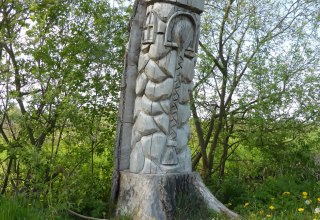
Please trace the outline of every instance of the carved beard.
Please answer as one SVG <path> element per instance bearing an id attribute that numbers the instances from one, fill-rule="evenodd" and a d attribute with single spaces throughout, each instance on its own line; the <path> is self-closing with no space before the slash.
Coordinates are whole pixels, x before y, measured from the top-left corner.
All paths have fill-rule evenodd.
<path id="1" fill-rule="evenodd" d="M 173 35 L 178 46 L 180 50 L 184 50 L 188 48 L 190 45 L 192 41 L 193 35 L 189 33 L 193 33 L 194 32 L 192 23 L 188 17 L 184 16 L 183 19 L 178 20 L 173 29 Z"/>

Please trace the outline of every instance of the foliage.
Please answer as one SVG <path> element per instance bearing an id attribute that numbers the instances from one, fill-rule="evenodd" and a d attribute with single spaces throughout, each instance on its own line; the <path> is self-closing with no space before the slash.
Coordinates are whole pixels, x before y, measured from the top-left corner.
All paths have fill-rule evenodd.
<path id="1" fill-rule="evenodd" d="M 275 156 L 273 151 L 270 155 L 258 148 L 251 149 L 247 147 L 240 147 L 238 156 L 235 153 L 226 166 L 226 175 L 222 178 L 216 175 L 207 180 L 207 184 L 220 201 L 230 208 L 237 212 L 246 219 L 263 219 L 267 218 L 274 219 L 318 219 L 317 209 L 320 205 L 318 200 L 320 193 L 319 163 L 315 159 L 315 155 L 319 154 L 318 143 L 313 143 L 314 137 L 317 137 L 317 132 L 309 135 L 307 139 L 302 142 L 291 143 L 292 147 L 283 152 L 279 151 L 279 155 Z M 305 147 L 306 144 L 310 146 Z"/>
<path id="2" fill-rule="evenodd" d="M 226 1 L 206 1 L 206 8 L 203 14 L 196 79 L 191 100 L 192 120 L 192 139 L 190 143 L 193 153 L 193 167 L 202 173 L 214 194 L 230 208 L 236 210 L 247 219 L 271 218 L 302 219 L 320 218 L 314 214 L 319 194 L 319 99 L 319 50 L 319 5 L 317 1 L 245 0 L 230 0 Z M 87 216 L 100 217 L 112 216 L 114 207 L 108 201 L 113 165 L 113 150 L 120 78 L 125 47 L 127 39 L 126 31 L 130 8 L 123 5 L 123 1 L 111 1 L 80 0 L 76 1 L 38 0 L 2 0 L 0 4 L 0 176 L 1 195 L 11 199 L 0 198 L 0 219 L 43 219 L 58 218 L 62 210 L 69 208 Z M 178 215 L 182 220 L 189 217 L 223 219 L 205 208 L 198 212 L 187 204 L 193 198 L 182 198 L 178 203 Z M 311 206 L 306 204 L 301 192 L 308 192 L 308 199 L 312 200 Z M 284 192 L 290 192 L 290 196 L 285 197 Z M 303 212 L 297 208 L 304 208 Z"/>
<path id="3" fill-rule="evenodd" d="M 22 198 L 11 198 L 10 200 L 5 198 L 0 198 L 0 219 L 12 220 L 21 219 L 43 220 L 44 219 L 53 219 L 50 215 L 41 205 L 42 204 L 35 203 L 31 203 L 27 200 Z M 57 213 L 54 217 L 55 220 L 68 220 L 69 218 L 63 215 L 59 215 Z"/>
<path id="4" fill-rule="evenodd" d="M 119 83 L 126 37 L 125 30 L 129 11 L 119 3 L 118 8 L 112 7 L 109 1 L 82 0 L 78 1 L 40 1 L 36 0 L 18 1 L 5 0 L 0 2 L 0 126 L 1 194 L 9 196 L 24 195 L 31 201 L 42 201 L 53 213 L 57 209 L 73 208 L 95 216 L 102 216 L 102 212 L 107 212 L 108 193 L 113 164 L 112 160 L 117 108 Z"/>
<path id="5" fill-rule="evenodd" d="M 284 149 L 290 146 L 289 142 L 301 138 L 319 125 L 319 104 L 319 92 L 313 89 L 318 87 L 319 79 L 319 36 L 318 13 L 319 5 L 314 1 L 262 1 L 230 0 L 228 1 L 209 1 L 202 19 L 202 31 L 200 39 L 200 47 L 196 79 L 191 105 L 194 127 L 194 132 L 193 161 L 193 168 L 199 168 L 205 178 L 217 172 L 221 176 L 225 175 L 226 161 L 242 147 L 251 146 L 259 147 L 262 151 L 277 152 L 273 149 Z"/>
<path id="6" fill-rule="evenodd" d="M 319 197 L 320 193 L 319 188 L 320 181 L 316 182 L 312 180 L 308 182 L 297 182 L 297 180 L 291 176 L 286 176 L 275 179 L 273 178 L 268 179 L 264 184 L 256 188 L 254 196 L 248 199 L 244 205 L 239 205 L 236 209 L 245 216 L 252 216 L 247 219 L 263 219 L 261 218 L 282 219 L 285 217 L 287 219 L 318 219 L 319 217 L 317 209 L 320 207 Z M 288 191 L 283 191 L 284 189 Z"/>

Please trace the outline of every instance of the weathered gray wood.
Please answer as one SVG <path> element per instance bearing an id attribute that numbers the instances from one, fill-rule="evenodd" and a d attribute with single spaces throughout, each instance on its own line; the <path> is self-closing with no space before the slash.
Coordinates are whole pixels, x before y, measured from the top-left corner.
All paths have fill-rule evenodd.
<path id="1" fill-rule="evenodd" d="M 138 65 L 138 75 L 136 81 L 136 97 L 133 121 L 131 146 L 132 150 L 130 156 L 130 171 L 136 173 L 160 173 L 191 172 L 191 156 L 188 147 L 188 139 L 189 135 L 188 120 L 190 116 L 189 101 L 189 94 L 192 89 L 192 80 L 194 75 L 195 55 L 198 39 L 200 23 L 200 17 L 199 13 L 204 2 L 203 0 L 199 0 L 198 2 L 186 0 L 172 1 L 146 1 L 147 7 L 141 42 L 142 45 Z"/>
<path id="2" fill-rule="evenodd" d="M 229 210 L 214 197 L 205 186 L 197 173 L 181 173 L 161 175 L 162 174 L 151 174 L 147 175 L 143 174 L 136 174 L 128 172 L 121 172 L 120 182 L 122 183 L 118 201 L 118 207 L 117 211 L 118 215 L 128 215 L 134 219 L 132 220 L 148 220 L 152 219 L 163 220 L 171 220 L 175 219 L 177 208 L 177 201 L 185 195 L 191 196 L 194 199 L 191 201 L 196 201 L 194 205 L 198 206 L 199 211 L 206 206 L 233 219 L 239 218 L 239 216 L 233 212 Z"/>
<path id="3" fill-rule="evenodd" d="M 204 9 L 204 5 L 202 0 L 161 0 L 164 2 L 174 3 L 182 6 L 183 7 L 191 8 L 192 9 L 198 12 L 202 12 Z M 159 0 L 146 0 L 147 3 L 150 3 L 158 1 Z"/>
<path id="4" fill-rule="evenodd" d="M 130 36 L 125 59 L 125 65 L 121 96 L 115 155 L 115 168 L 112 193 L 114 199 L 118 198 L 117 209 L 118 214 L 128 214 L 139 220 L 152 219 L 170 220 L 175 218 L 177 199 L 182 195 L 188 195 L 201 203 L 199 209 L 206 206 L 231 218 L 235 218 L 239 216 L 228 209 L 216 199 L 204 185 L 199 175 L 191 172 L 191 155 L 188 143 L 190 131 L 188 121 L 190 115 L 189 102 L 189 93 L 192 88 L 192 82 L 194 75 L 195 56 L 199 37 L 200 15 L 204 6 L 204 0 L 136 0 L 131 26 Z"/>
<path id="5" fill-rule="evenodd" d="M 141 45 L 141 36 L 146 10 L 146 3 L 142 0 L 135 0 L 133 14 L 129 26 L 130 32 L 129 41 L 126 50 L 125 57 L 125 61 L 122 79 L 118 118 L 117 133 L 114 155 L 114 171 L 112 181 L 111 200 L 116 201 L 119 184 L 119 171 L 128 169 L 130 164 L 131 142 L 131 137 L 133 122 L 133 112 L 136 93 L 135 94 L 136 81 L 138 73 L 138 62 Z"/>

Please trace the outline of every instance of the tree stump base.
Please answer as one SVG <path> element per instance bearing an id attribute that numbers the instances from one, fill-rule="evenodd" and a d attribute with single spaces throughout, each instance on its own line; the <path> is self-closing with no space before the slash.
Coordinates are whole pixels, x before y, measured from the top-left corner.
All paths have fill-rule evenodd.
<path id="1" fill-rule="evenodd" d="M 120 183 L 119 194 L 117 206 L 117 215 L 129 215 L 135 220 L 149 220 L 153 219 L 160 220 L 171 220 L 176 219 L 177 208 L 185 198 L 189 198 L 189 202 L 188 206 L 200 210 L 207 206 L 208 208 L 231 218 L 240 218 L 237 214 L 231 211 L 214 197 L 204 184 L 198 173 L 194 172 L 190 173 L 155 174 L 138 174 L 122 171 L 120 174 Z"/>

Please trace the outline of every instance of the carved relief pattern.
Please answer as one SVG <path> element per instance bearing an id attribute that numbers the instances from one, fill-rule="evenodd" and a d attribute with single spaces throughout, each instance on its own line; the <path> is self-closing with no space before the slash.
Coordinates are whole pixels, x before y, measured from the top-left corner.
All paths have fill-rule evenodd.
<path id="1" fill-rule="evenodd" d="M 190 150 L 188 146 L 189 130 L 188 120 L 190 115 L 189 102 L 189 93 L 192 88 L 192 81 L 194 74 L 195 54 L 199 31 L 199 15 L 187 7 L 177 6 L 176 4 L 156 2 L 148 6 L 145 25 L 142 38 L 142 44 L 138 67 L 139 74 L 136 81 L 136 96 L 134 112 L 134 124 L 132 132 L 130 163 L 130 171 L 136 173 L 143 173 L 147 174 L 156 173 L 183 172 L 191 172 L 191 159 Z"/>

